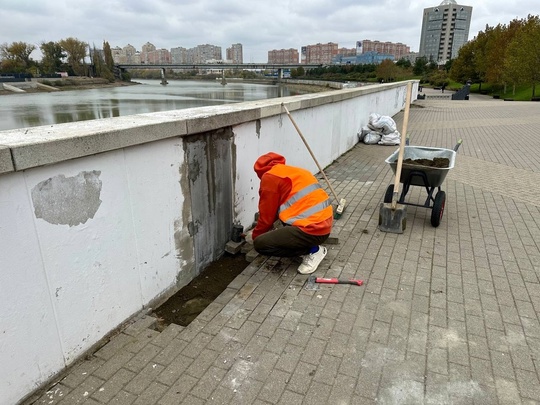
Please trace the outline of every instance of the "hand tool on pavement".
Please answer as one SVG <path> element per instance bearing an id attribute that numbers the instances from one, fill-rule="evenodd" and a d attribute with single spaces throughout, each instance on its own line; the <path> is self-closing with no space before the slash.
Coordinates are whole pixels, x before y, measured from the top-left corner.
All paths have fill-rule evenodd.
<path id="1" fill-rule="evenodd" d="M 340 218 L 343 213 L 345 209 L 346 199 L 340 199 L 337 195 L 329 180 L 320 165 L 311 149 L 302 133 L 284 103 L 281 103 L 282 108 L 283 107 L 291 121 L 308 150 L 316 164 L 319 170 L 323 176 L 327 183 L 338 205 L 336 209 L 334 214 L 334 218 L 336 219 Z"/>
<path id="2" fill-rule="evenodd" d="M 405 145 L 407 137 L 407 129 L 409 114 L 411 99 L 412 87 L 412 83 L 409 81 L 407 85 L 407 91 L 402 131 L 401 136 L 399 152 L 397 162 L 393 192 L 392 201 L 391 203 L 381 203 L 379 217 L 379 229 L 384 232 L 403 233 L 406 226 L 406 205 L 402 204 L 398 204 L 400 187 L 400 181 Z"/>
<path id="3" fill-rule="evenodd" d="M 348 279 L 348 280 L 336 278 L 325 278 L 317 277 L 312 275 L 308 278 L 305 289 L 310 290 L 318 290 L 319 288 L 318 284 L 322 283 L 327 284 L 348 284 L 362 286 L 363 284 L 363 280 L 353 279 Z"/>

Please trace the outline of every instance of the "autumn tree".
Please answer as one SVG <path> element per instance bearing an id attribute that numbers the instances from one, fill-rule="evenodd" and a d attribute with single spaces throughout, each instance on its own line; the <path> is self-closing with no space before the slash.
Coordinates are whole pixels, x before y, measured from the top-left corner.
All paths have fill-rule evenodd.
<path id="1" fill-rule="evenodd" d="M 40 47 L 42 53 L 41 68 L 42 72 L 46 74 L 52 74 L 61 70 L 62 68 L 63 61 L 67 56 L 58 42 L 43 42 Z"/>
<path id="2" fill-rule="evenodd" d="M 23 73 L 29 70 L 35 63 L 30 57 L 30 54 L 36 49 L 35 45 L 24 42 L 14 42 L 10 44 L 5 43 L 0 45 L 0 50 L 1 70 L 5 72 Z"/>
<path id="3" fill-rule="evenodd" d="M 450 70 L 449 75 L 452 79 L 458 82 L 463 83 L 467 82 L 470 79 L 475 82 L 479 81 L 479 78 L 477 74 L 475 63 L 475 41 L 470 41 L 462 46 L 459 51 L 458 57 L 454 61 Z"/>
<path id="4" fill-rule="evenodd" d="M 59 41 L 60 46 L 67 54 L 67 61 L 76 75 L 85 75 L 85 64 L 84 60 L 87 55 L 87 44 L 73 37 L 68 38 Z"/>
<path id="5" fill-rule="evenodd" d="M 377 66 L 376 71 L 377 77 L 383 79 L 388 82 L 394 79 L 398 76 L 400 69 L 396 66 L 392 60 L 389 59 L 385 59 Z"/>
<path id="6" fill-rule="evenodd" d="M 509 44 L 506 54 L 505 66 L 508 71 L 514 73 L 516 84 L 526 84 L 532 86 L 532 97 L 536 97 L 536 85 L 540 80 L 540 17 L 529 15 L 527 20 Z"/>

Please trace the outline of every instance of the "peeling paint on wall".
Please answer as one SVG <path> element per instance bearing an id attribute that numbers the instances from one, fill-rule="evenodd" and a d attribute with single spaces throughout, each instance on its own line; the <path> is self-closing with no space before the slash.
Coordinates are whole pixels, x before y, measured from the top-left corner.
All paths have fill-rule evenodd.
<path id="1" fill-rule="evenodd" d="M 102 187 L 102 182 L 99 178 L 101 171 L 84 171 L 73 177 L 67 177 L 60 175 L 53 177 L 39 183 L 32 189 L 31 194 L 35 214 L 36 218 L 40 218 L 52 224 L 74 226 L 86 223 L 89 219 L 93 218 L 101 204 L 100 195 Z"/>

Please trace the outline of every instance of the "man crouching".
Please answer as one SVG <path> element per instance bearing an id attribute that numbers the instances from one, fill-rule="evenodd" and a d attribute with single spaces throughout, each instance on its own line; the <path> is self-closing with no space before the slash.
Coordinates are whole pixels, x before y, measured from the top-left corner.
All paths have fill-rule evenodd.
<path id="1" fill-rule="evenodd" d="M 302 263 L 298 268 L 298 272 L 302 274 L 310 274 L 314 272 L 327 254 L 327 248 L 320 245 L 327 240 L 331 232 L 333 220 L 333 209 L 328 195 L 310 172 L 302 168 L 287 165 L 284 157 L 274 152 L 270 152 L 259 157 L 254 165 L 254 169 L 261 181 L 259 191 L 259 215 L 257 223 L 254 229 L 246 234 L 246 241 L 252 243 L 259 254 L 271 256 L 284 257 L 302 256 Z M 285 226 L 274 229 L 273 224 L 278 218 Z"/>

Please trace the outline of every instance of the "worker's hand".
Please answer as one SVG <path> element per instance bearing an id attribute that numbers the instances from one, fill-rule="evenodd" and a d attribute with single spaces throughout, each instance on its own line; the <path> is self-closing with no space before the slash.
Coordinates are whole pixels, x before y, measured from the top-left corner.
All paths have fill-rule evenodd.
<path id="1" fill-rule="evenodd" d="M 247 243 L 253 244 L 253 239 L 252 235 L 253 231 L 251 230 L 244 234 L 244 238 Z"/>

